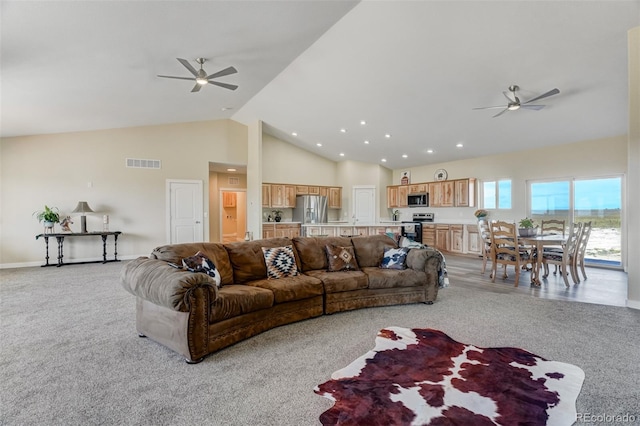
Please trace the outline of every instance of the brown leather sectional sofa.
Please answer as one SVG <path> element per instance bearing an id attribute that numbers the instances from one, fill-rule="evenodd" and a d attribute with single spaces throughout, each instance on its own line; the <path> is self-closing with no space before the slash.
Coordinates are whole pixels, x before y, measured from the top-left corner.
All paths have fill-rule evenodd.
<path id="1" fill-rule="evenodd" d="M 218 243 L 195 243 L 168 245 L 155 248 L 150 257 L 141 257 L 124 265 L 121 275 L 121 283 L 126 290 L 137 297 L 137 330 L 140 336 L 146 336 L 183 355 L 189 363 L 200 362 L 204 356 L 274 327 L 317 316 L 367 307 L 423 302 L 429 304 L 436 300 L 438 289 L 438 276 L 442 263 L 442 255 L 432 248 L 410 250 L 406 259 L 407 268 L 400 270 L 380 268 L 385 248 L 397 248 L 396 241 L 385 235 L 360 237 L 315 237 L 277 238 L 224 244 Z M 262 248 L 292 246 L 299 275 L 277 279 L 267 279 L 267 271 Z M 213 278 L 204 273 L 194 273 L 172 267 L 169 262 L 177 264 L 199 251 L 211 259 L 220 273 L 222 287 L 218 289 Z M 329 265 L 325 248 L 327 244 L 344 247 L 353 247 L 359 270 L 328 272 Z"/>

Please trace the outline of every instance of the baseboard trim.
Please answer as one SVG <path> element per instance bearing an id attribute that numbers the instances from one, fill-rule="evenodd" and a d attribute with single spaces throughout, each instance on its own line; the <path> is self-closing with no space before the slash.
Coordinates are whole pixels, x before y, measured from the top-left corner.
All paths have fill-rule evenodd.
<path id="1" fill-rule="evenodd" d="M 43 261 L 29 261 L 31 262 L 7 263 L 0 264 L 0 269 L 9 269 L 18 268 L 37 267 L 43 265 Z M 94 258 L 70 259 L 69 262 L 71 263 L 64 265 L 72 265 L 71 261 L 72 262 L 99 262 L 103 260 L 102 257 L 98 257 Z M 148 256 L 148 254 L 142 254 L 138 255 L 119 256 L 119 260 L 132 260 L 142 256 Z M 53 259 L 53 264 L 50 258 L 50 265 L 55 266 L 56 259 Z"/>
<path id="2" fill-rule="evenodd" d="M 640 310 L 640 300 L 629 300 L 628 298 L 627 303 L 627 307 L 634 309 Z"/>

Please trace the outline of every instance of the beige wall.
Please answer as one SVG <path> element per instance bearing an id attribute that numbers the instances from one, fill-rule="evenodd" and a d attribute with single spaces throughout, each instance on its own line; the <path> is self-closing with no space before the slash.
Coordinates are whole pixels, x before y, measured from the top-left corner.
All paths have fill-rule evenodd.
<path id="1" fill-rule="evenodd" d="M 629 284 L 628 305 L 636 309 L 640 309 L 640 263 L 636 261 L 640 256 L 640 198 L 637 194 L 640 194 L 640 26 L 630 30 L 628 35 L 629 43 L 628 47 L 629 55 L 629 122 L 628 153 L 627 209 L 629 242 L 628 259 L 628 280 Z"/>
<path id="2" fill-rule="evenodd" d="M 337 172 L 337 177 L 342 187 L 342 219 L 349 219 L 353 214 L 352 196 L 354 187 L 359 186 L 376 186 L 377 198 L 376 202 L 378 208 L 376 214 L 376 219 L 389 219 L 389 214 L 386 205 L 386 186 L 391 185 L 392 171 L 376 164 L 370 164 L 353 161 L 343 161 L 338 163 Z"/>
<path id="3" fill-rule="evenodd" d="M 110 215 L 110 229 L 124 232 L 118 242 L 118 254 L 123 258 L 149 254 L 153 247 L 166 243 L 165 217 L 166 213 L 166 179 L 199 180 L 203 182 L 206 210 L 208 205 L 209 161 L 246 164 L 247 158 L 246 127 L 230 120 L 214 121 L 84 132 L 5 138 L 0 140 L 1 181 L 0 266 L 40 265 L 44 257 L 44 244 L 42 240 L 35 241 L 35 235 L 42 232 L 42 227 L 31 214 L 45 205 L 58 207 L 62 213 L 69 214 L 80 200 L 86 200 L 97 214 L 88 216 L 88 230 L 101 229 L 102 214 Z M 102 254 L 101 244 L 88 238 L 65 245 L 65 259 L 79 259 L 98 258 Z M 157 159 L 163 162 L 160 170 L 125 168 L 125 158 Z M 79 218 L 74 218 L 72 229 L 79 230 Z M 205 220 L 205 240 L 209 233 L 208 224 Z M 55 251 L 50 248 L 50 255 L 55 261 Z"/>

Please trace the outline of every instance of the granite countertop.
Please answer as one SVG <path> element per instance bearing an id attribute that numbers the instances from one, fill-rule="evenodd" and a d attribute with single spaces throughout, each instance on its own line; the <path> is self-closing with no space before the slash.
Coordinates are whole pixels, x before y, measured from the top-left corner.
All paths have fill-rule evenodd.
<path id="1" fill-rule="evenodd" d="M 303 227 L 353 227 L 378 227 L 395 226 L 399 226 L 401 222 L 381 222 L 370 224 L 356 224 L 344 222 L 329 222 L 327 223 L 305 224 L 300 225 Z"/>
<path id="2" fill-rule="evenodd" d="M 275 224 L 273 225 L 280 224 L 301 224 L 301 222 L 289 221 L 283 221 L 279 222 L 271 221 L 273 222 L 263 221 L 263 225 L 268 224 Z"/>

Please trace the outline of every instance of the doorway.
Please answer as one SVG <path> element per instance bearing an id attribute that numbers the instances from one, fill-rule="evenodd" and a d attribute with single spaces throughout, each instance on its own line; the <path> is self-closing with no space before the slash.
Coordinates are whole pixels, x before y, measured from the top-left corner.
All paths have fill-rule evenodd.
<path id="1" fill-rule="evenodd" d="M 220 224 L 221 228 L 220 233 L 222 242 L 226 243 L 244 240 L 246 229 L 246 191 L 231 190 L 223 189 L 220 192 Z"/>
<path id="2" fill-rule="evenodd" d="M 376 219 L 375 194 L 375 186 L 357 186 L 353 188 L 353 208 L 355 223 L 358 224 L 374 224 Z"/>
<path id="3" fill-rule="evenodd" d="M 166 233 L 168 243 L 171 244 L 197 242 L 203 241 L 203 186 L 202 181 L 194 180 L 174 180 L 168 179 L 166 182 L 167 217 L 166 221 L 167 225 Z"/>

